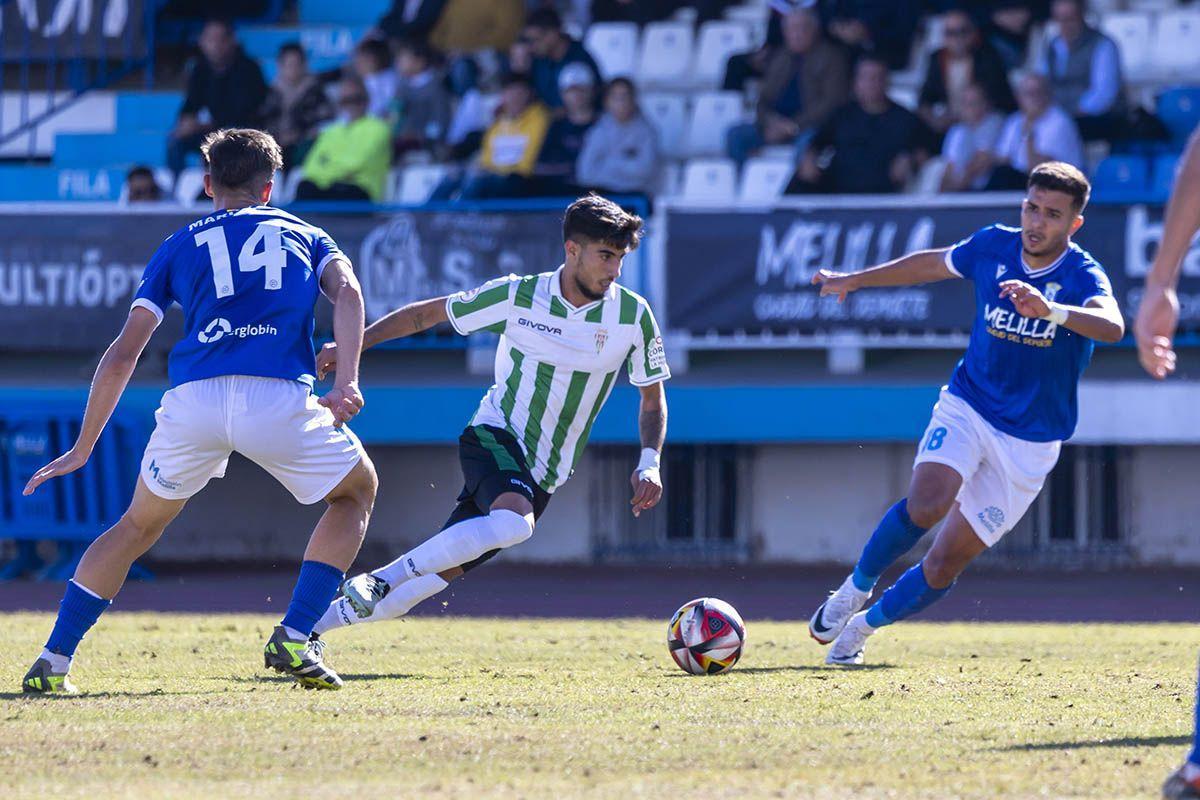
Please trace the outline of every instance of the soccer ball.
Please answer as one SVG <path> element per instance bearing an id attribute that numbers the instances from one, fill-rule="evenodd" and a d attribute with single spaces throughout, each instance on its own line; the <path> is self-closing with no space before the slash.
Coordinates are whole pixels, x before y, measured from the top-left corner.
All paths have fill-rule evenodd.
<path id="1" fill-rule="evenodd" d="M 719 674 L 730 670 L 741 657 L 745 641 L 745 626 L 739 614 L 730 604 L 715 598 L 698 598 L 687 603 L 674 613 L 669 624 L 667 642 L 671 656 L 683 670 L 692 674 Z"/>

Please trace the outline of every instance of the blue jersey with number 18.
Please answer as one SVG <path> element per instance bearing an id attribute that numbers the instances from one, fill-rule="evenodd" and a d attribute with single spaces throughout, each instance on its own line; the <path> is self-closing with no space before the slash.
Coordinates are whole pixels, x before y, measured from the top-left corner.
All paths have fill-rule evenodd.
<path id="1" fill-rule="evenodd" d="M 192 381 L 224 375 L 245 375 L 281 378 L 314 385 L 315 361 L 313 346 L 314 311 L 322 270 L 331 259 L 344 256 L 326 232 L 276 208 L 260 206 L 216 212 L 179 230 L 162 244 L 147 266 L 132 306 L 147 308 L 160 318 L 172 301 L 181 304 L 185 317 L 184 335 L 169 355 L 169 374 L 172 387 Z"/>

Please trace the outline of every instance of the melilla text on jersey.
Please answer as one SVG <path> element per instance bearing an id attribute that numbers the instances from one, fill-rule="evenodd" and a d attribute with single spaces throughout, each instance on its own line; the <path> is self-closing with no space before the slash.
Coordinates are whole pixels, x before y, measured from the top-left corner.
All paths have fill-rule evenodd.
<path id="1" fill-rule="evenodd" d="M 999 306 L 985 304 L 984 319 L 987 324 L 987 332 L 997 338 L 1031 347 L 1053 347 L 1058 325 L 1048 320 L 1025 317 L 1013 310 Z"/>

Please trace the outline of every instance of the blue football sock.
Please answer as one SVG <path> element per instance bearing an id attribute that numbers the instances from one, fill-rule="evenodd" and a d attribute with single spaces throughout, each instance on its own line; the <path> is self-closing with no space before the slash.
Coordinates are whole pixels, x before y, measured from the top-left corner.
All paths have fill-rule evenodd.
<path id="1" fill-rule="evenodd" d="M 925 578 L 922 563 L 918 563 L 903 574 L 867 612 L 866 622 L 873 627 L 879 627 L 899 621 L 914 615 L 928 607 L 948 593 L 954 584 L 941 589 L 931 588 Z"/>
<path id="2" fill-rule="evenodd" d="M 302 565 L 292 598 L 281 624 L 306 636 L 310 635 L 316 623 L 329 607 L 345 577 L 342 571 L 330 565 L 315 561 L 305 560 Z"/>
<path id="3" fill-rule="evenodd" d="M 868 592 L 872 590 L 880 575 L 901 556 L 913 547 L 928 530 L 917 526 L 913 523 L 907 512 L 907 498 L 894 504 L 881 520 L 865 547 L 852 575 L 853 584 L 861 591 Z"/>
<path id="4" fill-rule="evenodd" d="M 1188 761 L 1193 764 L 1200 766 L 1200 682 L 1198 682 L 1197 690 L 1196 707 L 1194 722 L 1195 725 L 1194 730 L 1193 747 L 1191 752 L 1188 757 Z"/>
<path id="5" fill-rule="evenodd" d="M 88 630 L 94 626 L 100 616 L 110 605 L 112 601 L 97 596 L 72 580 L 67 583 L 66 591 L 61 602 L 56 622 L 45 646 L 47 650 L 69 658 L 73 656 L 80 642 Z"/>

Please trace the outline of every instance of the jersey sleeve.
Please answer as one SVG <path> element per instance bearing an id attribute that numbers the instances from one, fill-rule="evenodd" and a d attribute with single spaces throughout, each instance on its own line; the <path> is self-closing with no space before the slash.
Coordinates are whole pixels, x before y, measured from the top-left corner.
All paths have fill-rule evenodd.
<path id="1" fill-rule="evenodd" d="M 314 237 L 312 257 L 312 263 L 318 283 L 320 282 L 324 269 L 330 261 L 336 258 L 340 258 L 350 263 L 351 262 L 331 236 L 323 230 L 317 229 Z"/>
<path id="2" fill-rule="evenodd" d="M 634 345 L 628 359 L 628 372 L 630 383 L 636 386 L 646 386 L 666 380 L 670 378 L 670 371 L 666 359 L 662 336 L 652 312 L 648 305 L 642 304 L 637 322 L 638 329 Z"/>
<path id="3" fill-rule="evenodd" d="M 479 331 L 486 331 L 494 333 L 504 333 L 512 300 L 513 289 L 520 278 L 512 274 L 486 282 L 477 288 L 450 295 L 446 302 L 446 311 L 450 323 L 459 334 L 464 335 Z"/>
<path id="4" fill-rule="evenodd" d="M 135 293 L 131 308 L 141 307 L 151 311 L 161 324 L 165 311 L 175 300 L 170 287 L 170 266 L 173 238 L 168 238 L 156 251 L 145 268 L 142 279 Z"/>
<path id="5" fill-rule="evenodd" d="M 954 245 L 945 254 L 945 264 L 949 270 L 960 277 L 973 280 L 975 276 L 975 266 L 985 257 L 995 233 L 995 226 L 989 226 L 978 231 Z"/>
<path id="6" fill-rule="evenodd" d="M 1098 263 L 1091 263 L 1082 273 L 1081 300 L 1080 305 L 1083 306 L 1093 299 L 1113 297 L 1113 291 L 1111 282 L 1104 270 Z"/>

